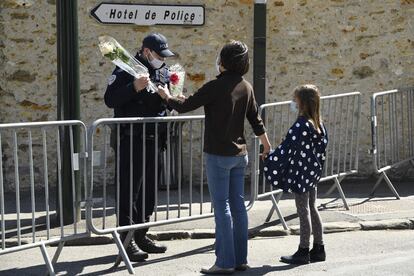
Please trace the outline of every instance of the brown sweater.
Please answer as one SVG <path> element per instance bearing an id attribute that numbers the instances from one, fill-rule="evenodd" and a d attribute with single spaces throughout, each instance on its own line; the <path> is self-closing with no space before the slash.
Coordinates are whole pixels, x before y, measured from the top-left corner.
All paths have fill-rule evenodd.
<path id="1" fill-rule="evenodd" d="M 189 112 L 198 108 L 204 105 L 205 116 L 204 152 L 224 156 L 239 156 L 247 154 L 246 144 L 246 140 L 244 136 L 244 119 L 247 118 L 254 131 L 255 135 L 259 136 L 265 133 L 265 128 L 263 122 L 258 113 L 258 110 L 251 84 L 245 80 L 241 75 L 234 73 L 225 71 L 218 76 L 216 80 L 213 80 L 207 83 L 194 94 L 183 101 L 175 98 L 168 99 L 168 105 L 174 109 L 181 113 Z"/>

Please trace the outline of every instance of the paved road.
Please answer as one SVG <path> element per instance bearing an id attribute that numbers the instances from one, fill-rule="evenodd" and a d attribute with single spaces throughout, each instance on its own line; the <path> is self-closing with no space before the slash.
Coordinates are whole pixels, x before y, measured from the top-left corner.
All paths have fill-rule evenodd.
<path id="1" fill-rule="evenodd" d="M 401 231 L 368 231 L 348 232 L 324 235 L 328 253 L 328 262 L 303 266 L 292 266 L 283 264 L 278 261 L 281 254 L 290 254 L 296 248 L 299 236 L 291 236 L 272 238 L 256 238 L 249 241 L 249 261 L 252 268 L 247 272 L 239 273 L 235 275 L 356 275 L 414 275 L 414 231 L 409 230 Z M 169 247 L 168 255 L 152 255 L 147 262 L 134 265 L 137 275 L 199 275 L 199 267 L 211 265 L 214 260 L 213 240 L 209 239 L 202 240 L 181 240 L 165 242 Z M 64 248 L 56 270 L 65 275 L 128 275 L 124 265 L 117 269 L 110 269 L 116 253 L 115 245 L 99 245 L 101 246 L 68 247 Z M 0 256 L 0 275 L 40 275 L 45 269 L 39 248 L 2 256 Z M 49 253 L 53 254 L 54 248 L 49 248 Z"/>

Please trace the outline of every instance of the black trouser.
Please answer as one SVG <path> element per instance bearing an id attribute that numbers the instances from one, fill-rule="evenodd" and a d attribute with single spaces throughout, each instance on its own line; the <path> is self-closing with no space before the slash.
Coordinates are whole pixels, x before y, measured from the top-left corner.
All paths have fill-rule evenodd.
<path id="1" fill-rule="evenodd" d="M 148 222 L 153 212 L 155 203 L 155 172 L 156 168 L 155 163 L 155 142 L 154 138 L 147 138 L 145 144 L 145 158 L 143 161 L 143 144 L 142 137 L 138 136 L 133 136 L 133 142 L 132 189 L 130 175 L 131 164 L 130 155 L 131 151 L 130 146 L 130 136 L 123 136 L 120 140 L 120 196 L 119 225 L 122 226 L 141 223 Z M 158 156 L 158 182 L 160 182 L 161 162 L 162 154 L 159 146 L 157 150 Z M 143 238 L 148 230 L 148 228 L 136 230 L 135 235 L 136 239 Z M 132 215 L 130 208 L 130 196 L 132 192 Z M 145 180 L 143 173 L 143 162 L 145 165 Z M 143 197 L 144 186 L 145 188 L 145 196 Z"/>

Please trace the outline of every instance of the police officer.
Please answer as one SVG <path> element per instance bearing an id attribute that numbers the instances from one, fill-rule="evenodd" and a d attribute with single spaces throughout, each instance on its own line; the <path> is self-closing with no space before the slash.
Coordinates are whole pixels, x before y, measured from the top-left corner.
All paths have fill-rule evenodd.
<path id="1" fill-rule="evenodd" d="M 174 55 L 168 48 L 167 39 L 160 33 L 151 33 L 143 39 L 141 50 L 137 53 L 136 58 L 149 69 L 149 76 L 135 78 L 117 66 L 108 80 L 108 85 L 105 94 L 105 104 L 109 107 L 114 109 L 114 117 L 161 117 L 167 115 L 167 107 L 156 91 L 151 91 L 147 88 L 150 80 L 156 84 L 169 85 L 168 70 L 164 62 L 166 58 Z M 142 124 L 133 125 L 133 146 L 131 152 L 130 143 L 131 135 L 130 126 L 125 124 L 120 126 L 120 149 L 119 156 L 120 162 L 119 167 L 120 177 L 119 226 L 148 222 L 155 206 L 155 144 L 155 124 L 146 124 L 145 131 L 145 163 L 143 157 L 143 129 Z M 126 250 L 131 261 L 142 261 L 148 257 L 148 253 L 163 253 L 168 249 L 164 246 L 155 244 L 151 239 L 146 236 L 148 228 L 136 230 L 132 239 Z M 158 173 L 161 172 L 162 148 L 165 147 L 166 128 L 165 124 L 158 124 L 157 130 L 158 134 Z M 130 154 L 133 154 L 133 192 L 130 188 Z M 130 197 L 131 191 L 133 196 L 132 209 L 132 218 L 130 214 Z M 120 235 L 123 241 L 127 235 L 125 231 Z M 143 174 L 143 163 L 145 164 L 145 184 Z"/>

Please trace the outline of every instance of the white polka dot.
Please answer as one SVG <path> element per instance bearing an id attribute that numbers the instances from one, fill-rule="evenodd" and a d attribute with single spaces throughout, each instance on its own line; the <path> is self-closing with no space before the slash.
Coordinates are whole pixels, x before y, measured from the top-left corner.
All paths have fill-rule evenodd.
<path id="1" fill-rule="evenodd" d="M 300 127 L 300 124 L 298 123 L 297 122 L 295 126 L 297 127 Z"/>
<path id="2" fill-rule="evenodd" d="M 293 182 L 292 181 L 289 177 L 288 182 L 289 183 Z"/>
<path id="3" fill-rule="evenodd" d="M 307 170 L 307 166 L 305 166 L 304 168 L 305 172 Z"/>
<path id="4" fill-rule="evenodd" d="M 314 162 L 314 166 L 317 167 L 318 165 L 318 163 L 316 162 Z"/>
<path id="5" fill-rule="evenodd" d="M 305 158 L 306 156 L 306 154 L 304 153 L 302 153 L 302 157 Z"/>
<path id="6" fill-rule="evenodd" d="M 307 183 L 309 183 L 309 180 L 307 179 L 304 181 Z"/>
<path id="7" fill-rule="evenodd" d="M 305 143 L 306 142 L 302 141 L 301 145 L 304 145 Z"/>
<path id="8" fill-rule="evenodd" d="M 281 150 L 281 154 L 283 155 L 284 154 L 284 150 Z"/>
<path id="9" fill-rule="evenodd" d="M 302 133 L 303 136 L 306 136 L 307 134 L 306 130 L 305 132 L 304 130 Z"/>
<path id="10" fill-rule="evenodd" d="M 306 191 L 304 187 L 303 190 L 304 193 Z"/>
<path id="11" fill-rule="evenodd" d="M 293 131 L 292 129 L 289 129 L 289 130 L 290 135 Z"/>
<path id="12" fill-rule="evenodd" d="M 296 171 L 296 175 L 300 174 L 299 173 L 299 171 Z"/>
<path id="13" fill-rule="evenodd" d="M 326 144 L 327 144 L 327 140 L 325 139 L 322 141 Z"/>
<path id="14" fill-rule="evenodd" d="M 292 173 L 292 169 L 290 169 L 289 172 Z"/>
<path id="15" fill-rule="evenodd" d="M 298 188 L 301 188 L 301 184 L 298 184 Z"/>
<path id="16" fill-rule="evenodd" d="M 281 149 L 282 147 L 282 145 L 279 145 L 278 148 Z"/>
<path id="17" fill-rule="evenodd" d="M 311 162 L 311 158 L 309 158 L 306 160 L 310 163 Z"/>
<path id="18" fill-rule="evenodd" d="M 268 168 L 266 167 L 264 167 L 264 171 L 268 171 Z"/>
<path id="19" fill-rule="evenodd" d="M 320 157 L 322 155 L 319 153 L 317 153 L 317 157 Z"/>
<path id="20" fill-rule="evenodd" d="M 309 123 L 307 122 L 304 124 L 308 127 L 309 127 Z"/>
<path id="21" fill-rule="evenodd" d="M 311 171 L 310 174 L 313 175 L 316 173 L 313 171 Z"/>
<path id="22" fill-rule="evenodd" d="M 289 149 L 288 153 L 290 154 L 291 153 L 291 149 Z"/>
<path id="23" fill-rule="evenodd" d="M 288 192 L 291 193 L 292 193 L 292 191 L 289 187 Z"/>
<path id="24" fill-rule="evenodd" d="M 313 137 L 313 138 L 317 138 L 317 137 L 316 133 Z"/>
<path id="25" fill-rule="evenodd" d="M 307 144 L 305 147 L 306 149 L 310 149 L 310 145 Z"/>
<path id="26" fill-rule="evenodd" d="M 302 162 L 300 161 L 298 161 L 299 166 L 302 166 Z"/>
<path id="27" fill-rule="evenodd" d="M 277 171 L 275 169 L 273 172 L 274 175 L 277 175 Z"/>
<path id="28" fill-rule="evenodd" d="M 276 156 L 274 156 L 273 160 L 276 161 L 278 160 L 278 157 Z"/>
<path id="29" fill-rule="evenodd" d="M 292 136 L 292 140 L 296 141 L 294 140 L 296 140 L 296 136 Z"/>
<path id="30" fill-rule="evenodd" d="M 276 185 L 278 184 L 278 181 L 274 181 L 273 184 Z"/>
<path id="31" fill-rule="evenodd" d="M 325 160 L 326 159 L 325 156 L 322 156 L 322 160 Z"/>
<path id="32" fill-rule="evenodd" d="M 268 180 L 271 180 L 271 176 L 268 176 Z"/>
<path id="33" fill-rule="evenodd" d="M 304 175 L 302 175 L 301 177 L 302 181 L 304 179 Z"/>
<path id="34" fill-rule="evenodd" d="M 294 164 L 294 160 L 292 160 L 291 162 L 292 166 Z"/>

